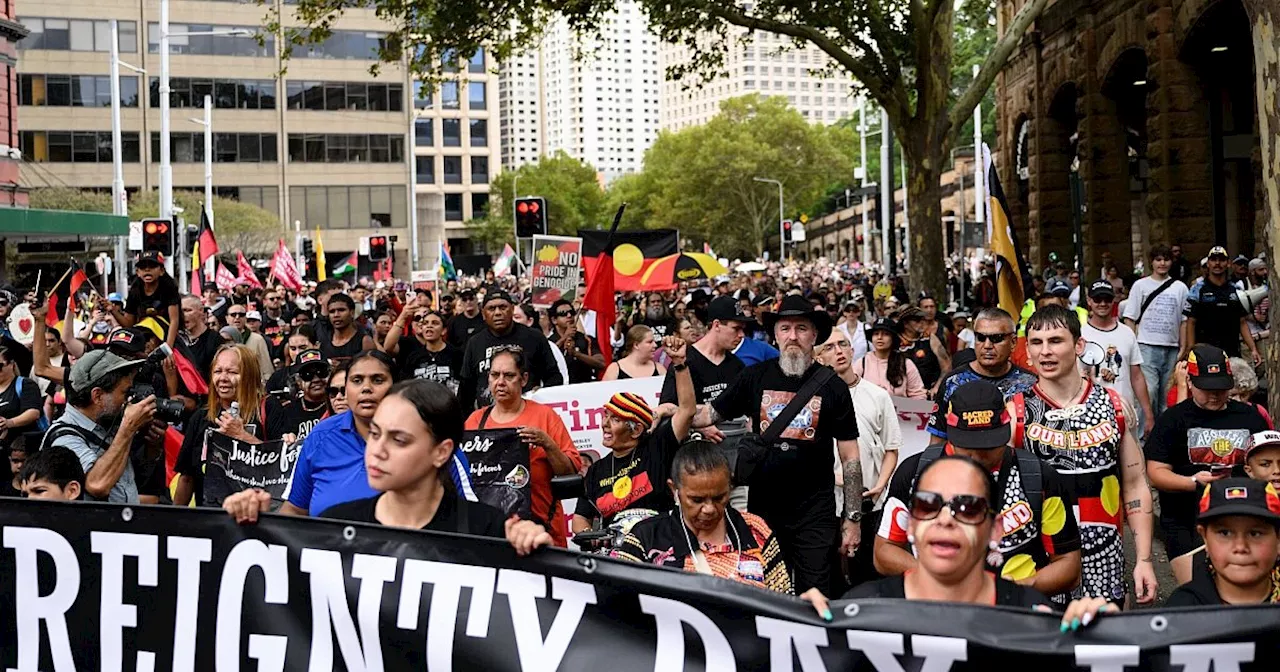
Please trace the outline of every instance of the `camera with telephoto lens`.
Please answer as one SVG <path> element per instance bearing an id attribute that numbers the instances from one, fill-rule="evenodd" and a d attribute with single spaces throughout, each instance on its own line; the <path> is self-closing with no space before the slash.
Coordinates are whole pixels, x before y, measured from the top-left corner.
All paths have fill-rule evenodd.
<path id="1" fill-rule="evenodd" d="M 147 357 L 134 379 L 135 381 L 128 393 L 129 403 L 136 403 L 150 396 L 155 395 L 156 412 L 155 418 L 171 423 L 180 422 L 185 409 L 181 401 L 164 398 L 157 394 L 155 389 L 150 381 L 154 380 L 155 373 L 161 370 L 163 361 L 173 352 L 166 344 L 162 344 Z"/>

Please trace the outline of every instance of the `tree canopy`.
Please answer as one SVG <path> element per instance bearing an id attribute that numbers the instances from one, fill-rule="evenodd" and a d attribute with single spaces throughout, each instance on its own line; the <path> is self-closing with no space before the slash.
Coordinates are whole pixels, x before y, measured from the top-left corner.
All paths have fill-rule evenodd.
<path id="1" fill-rule="evenodd" d="M 490 205 L 487 213 L 470 221 L 468 225 L 473 239 L 483 243 L 488 250 L 496 251 L 505 243 L 512 243 L 514 239 L 512 204 L 513 186 L 522 195 L 535 195 L 544 197 L 547 202 L 548 234 L 574 236 L 579 228 L 594 228 L 605 223 L 605 197 L 595 168 L 562 152 L 542 157 L 539 162 L 528 164 L 515 171 L 504 171 L 495 177 L 490 186 Z"/>

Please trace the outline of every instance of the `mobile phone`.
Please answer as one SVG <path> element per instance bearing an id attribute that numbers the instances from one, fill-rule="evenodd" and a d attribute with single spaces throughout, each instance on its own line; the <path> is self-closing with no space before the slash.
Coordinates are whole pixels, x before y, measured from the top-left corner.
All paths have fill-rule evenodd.
<path id="1" fill-rule="evenodd" d="M 1216 475 L 1219 474 L 1228 474 L 1232 472 L 1234 468 L 1232 465 L 1213 464 L 1210 468 L 1211 472 Z"/>

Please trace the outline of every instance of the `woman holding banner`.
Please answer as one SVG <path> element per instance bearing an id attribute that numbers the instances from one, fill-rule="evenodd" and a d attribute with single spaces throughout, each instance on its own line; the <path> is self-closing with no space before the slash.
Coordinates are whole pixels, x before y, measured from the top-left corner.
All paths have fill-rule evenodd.
<path id="1" fill-rule="evenodd" d="M 551 496 L 551 477 L 578 473 L 582 463 L 569 432 L 558 415 L 551 407 L 523 398 L 522 393 L 528 377 L 525 366 L 523 351 L 515 349 L 499 349 L 491 355 L 488 376 L 489 391 L 494 400 L 493 404 L 474 411 L 466 421 L 464 429 L 470 432 L 481 432 L 489 430 L 516 429 L 520 440 L 529 446 L 529 458 L 531 513 L 534 518 L 545 523 L 555 544 L 562 547 L 567 546 L 566 522 L 561 504 Z"/>

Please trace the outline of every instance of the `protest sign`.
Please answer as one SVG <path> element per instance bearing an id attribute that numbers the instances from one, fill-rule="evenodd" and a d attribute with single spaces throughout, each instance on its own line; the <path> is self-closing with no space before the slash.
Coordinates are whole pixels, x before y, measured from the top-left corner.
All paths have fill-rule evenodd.
<path id="1" fill-rule="evenodd" d="M 254 444 L 238 440 L 216 431 L 209 431 L 207 435 L 207 448 L 204 485 L 204 504 L 218 507 L 227 496 L 248 488 L 260 488 L 270 493 L 273 500 L 281 500 L 301 450 L 301 440 L 289 445 L 283 439 Z"/>
<path id="2" fill-rule="evenodd" d="M 535 308 L 548 309 L 558 299 L 574 300 L 581 276 L 581 261 L 582 239 L 574 237 L 550 236 L 533 236 L 533 261 L 530 268 L 531 276 L 531 302 Z"/>
<path id="3" fill-rule="evenodd" d="M 434 297 L 437 283 L 436 274 L 430 271 L 413 271 L 411 274 L 411 285 L 413 290 L 426 290 L 431 292 Z"/>
<path id="4" fill-rule="evenodd" d="M 630 392 L 641 396 L 653 407 L 657 407 L 664 378 L 652 377 L 566 385 L 538 389 L 529 395 L 530 399 L 551 407 L 556 411 L 568 430 L 578 451 L 590 451 L 596 460 L 605 452 L 601 446 L 601 422 L 604 412 L 603 406 L 616 392 Z"/>
<path id="5" fill-rule="evenodd" d="M 501 510 L 507 515 L 518 514 L 527 518 L 531 510 L 530 457 L 529 446 L 521 441 L 515 428 L 483 429 L 483 422 L 480 429 L 465 431 L 458 449 L 465 455 L 470 468 L 472 486 L 479 500 Z"/>

